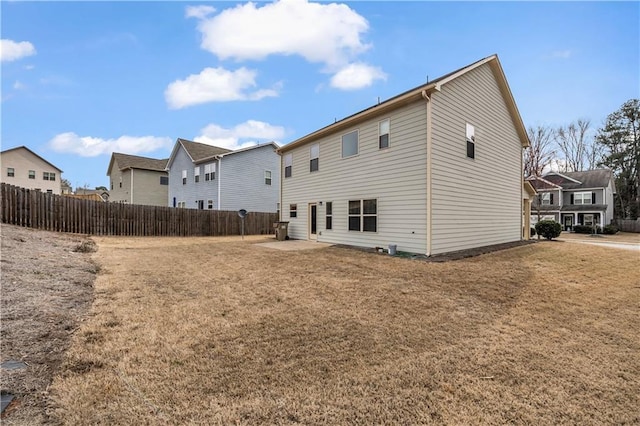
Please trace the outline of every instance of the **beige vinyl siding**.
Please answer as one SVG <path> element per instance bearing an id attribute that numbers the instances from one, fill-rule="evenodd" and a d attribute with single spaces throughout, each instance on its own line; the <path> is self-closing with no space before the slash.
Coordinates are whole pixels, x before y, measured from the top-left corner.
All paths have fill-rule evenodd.
<path id="1" fill-rule="evenodd" d="M 24 148 L 20 148 L 13 150 L 9 150 L 1 155 L 0 162 L 1 167 L 0 182 L 29 189 L 38 189 L 43 192 L 52 191 L 53 194 L 61 194 L 61 171 L 53 167 Z M 43 179 L 43 172 L 55 173 L 55 180 L 53 181 Z M 7 168 L 14 168 L 14 177 L 7 176 Z M 35 179 L 29 179 L 29 170 L 35 170 Z"/>
<path id="2" fill-rule="evenodd" d="M 160 176 L 167 176 L 167 172 L 162 172 L 147 170 L 135 169 L 128 172 L 133 172 L 133 204 L 147 205 L 164 206 L 168 206 L 168 185 L 160 185 Z"/>
<path id="3" fill-rule="evenodd" d="M 432 254 L 440 253 L 520 240 L 522 208 L 521 143 L 499 88 L 489 65 L 485 64 L 444 85 L 441 92 L 432 93 L 432 183 Z M 475 160 L 466 157 L 465 123 L 471 123 L 475 128 Z"/>
<path id="4" fill-rule="evenodd" d="M 296 239 L 308 239 L 308 203 L 318 203 L 318 241 L 369 247 L 397 244 L 398 250 L 425 253 L 426 247 L 426 102 L 417 102 L 387 114 L 378 116 L 360 124 L 296 148 L 284 154 L 292 153 L 292 177 L 283 179 L 281 214 L 282 220 L 289 221 L 289 235 Z M 377 233 L 348 231 L 348 200 L 377 199 Z M 359 149 L 357 156 L 342 158 L 341 150 L 341 136 L 355 130 L 359 130 Z M 379 150 L 378 145 L 378 122 L 390 117 L 390 148 Z M 319 143 L 319 171 L 310 172 L 310 146 Z M 325 230 L 325 208 L 328 201 L 333 203 L 333 230 Z M 289 204 L 297 204 L 297 218 L 289 218 Z M 282 176 L 284 176 L 284 164 L 282 164 Z"/>
<path id="5" fill-rule="evenodd" d="M 110 190 L 109 202 L 111 202 L 132 204 L 130 189 L 131 189 L 131 169 L 127 169 L 123 171 L 119 170 L 116 160 L 114 161 L 110 176 L 110 180 L 113 184 L 113 190 Z M 122 186 L 120 188 L 120 182 L 122 182 Z"/>

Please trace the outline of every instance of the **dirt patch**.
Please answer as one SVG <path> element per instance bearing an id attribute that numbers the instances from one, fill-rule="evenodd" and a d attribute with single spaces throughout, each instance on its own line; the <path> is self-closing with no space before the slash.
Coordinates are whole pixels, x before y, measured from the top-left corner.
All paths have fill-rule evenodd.
<path id="1" fill-rule="evenodd" d="M 54 375 L 58 372 L 65 353 L 71 343 L 71 336 L 87 313 L 93 298 L 93 284 L 98 269 L 87 253 L 96 248 L 93 242 L 82 236 L 39 231 L 5 224 L 0 226 L 1 240 L 1 309 L 0 352 L 2 361 L 22 361 L 27 368 L 2 369 L 0 383 L 2 394 L 10 393 L 16 397 L 3 415 L 1 423 L 9 425 L 35 425 L 52 423 L 47 413 L 49 407 L 48 391 Z"/>

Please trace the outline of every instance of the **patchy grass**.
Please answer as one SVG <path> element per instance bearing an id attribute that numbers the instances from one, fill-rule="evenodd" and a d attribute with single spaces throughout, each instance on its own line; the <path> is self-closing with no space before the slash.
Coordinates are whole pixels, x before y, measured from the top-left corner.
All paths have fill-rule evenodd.
<path id="1" fill-rule="evenodd" d="M 56 403 L 55 418 L 66 424 L 411 424 L 434 423 L 457 424 L 628 424 L 640 422 L 640 289 L 636 253 L 591 246 L 579 247 L 558 241 L 538 243 L 454 262 L 430 263 L 335 247 L 287 253 L 254 245 L 263 238 L 248 237 L 243 242 L 233 238 L 96 238 L 101 271 L 95 284 L 96 297 L 90 317 L 82 324 L 67 355 L 63 371 L 50 389 Z"/>

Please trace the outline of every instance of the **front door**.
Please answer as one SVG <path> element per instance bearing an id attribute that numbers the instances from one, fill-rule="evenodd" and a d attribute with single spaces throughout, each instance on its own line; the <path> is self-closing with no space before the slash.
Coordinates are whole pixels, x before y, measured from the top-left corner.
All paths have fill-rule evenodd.
<path id="1" fill-rule="evenodd" d="M 317 240 L 317 206 L 314 202 L 314 204 L 309 204 L 309 239 L 312 240 Z"/>
<path id="2" fill-rule="evenodd" d="M 568 215 L 564 217 L 564 230 L 566 231 L 570 231 L 572 230 L 573 220 L 573 216 Z"/>

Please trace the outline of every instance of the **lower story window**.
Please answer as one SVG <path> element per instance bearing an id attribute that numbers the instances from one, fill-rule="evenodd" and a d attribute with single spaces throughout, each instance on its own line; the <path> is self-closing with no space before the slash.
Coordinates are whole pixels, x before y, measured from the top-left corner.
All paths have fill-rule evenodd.
<path id="1" fill-rule="evenodd" d="M 370 199 L 366 200 L 349 200 L 349 214 L 348 221 L 349 231 L 372 232 L 377 232 L 377 199 Z"/>
<path id="2" fill-rule="evenodd" d="M 325 229 L 328 230 L 332 230 L 332 216 L 333 218 L 332 211 L 332 202 L 326 202 L 326 224 Z"/>
<path id="3" fill-rule="evenodd" d="M 177 203 L 177 207 L 180 208 L 186 208 L 186 203 L 185 201 L 181 201 Z"/>
<path id="4" fill-rule="evenodd" d="M 207 208 L 209 209 L 213 209 L 213 200 L 208 200 L 207 203 Z"/>
<path id="5" fill-rule="evenodd" d="M 290 218 L 296 218 L 297 216 L 297 204 L 290 204 L 290 208 L 289 215 Z"/>

